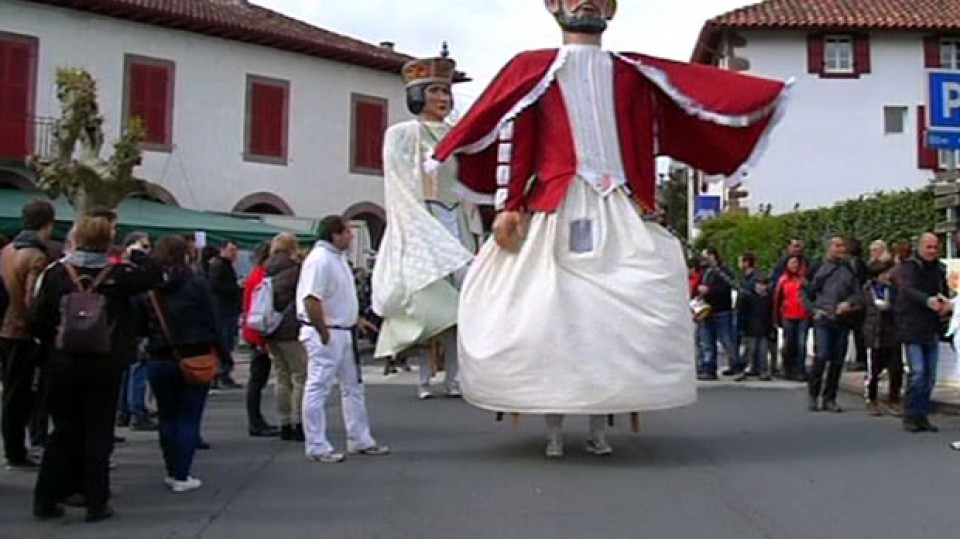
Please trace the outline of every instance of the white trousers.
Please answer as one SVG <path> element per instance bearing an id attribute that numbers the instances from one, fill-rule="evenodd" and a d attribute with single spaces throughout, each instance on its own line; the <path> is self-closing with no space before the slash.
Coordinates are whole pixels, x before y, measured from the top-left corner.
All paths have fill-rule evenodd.
<path id="1" fill-rule="evenodd" d="M 347 450 L 356 450 L 375 446 L 376 442 L 370 432 L 363 385 L 359 380 L 350 331 L 330 329 L 331 338 L 327 344 L 323 345 L 317 330 L 309 329 L 301 332 L 301 340 L 308 357 L 308 373 L 303 395 L 302 420 L 305 436 L 305 451 L 307 455 L 325 454 L 335 451 L 327 438 L 326 429 L 325 405 L 335 382 L 339 381 L 343 418 L 347 433 Z"/>

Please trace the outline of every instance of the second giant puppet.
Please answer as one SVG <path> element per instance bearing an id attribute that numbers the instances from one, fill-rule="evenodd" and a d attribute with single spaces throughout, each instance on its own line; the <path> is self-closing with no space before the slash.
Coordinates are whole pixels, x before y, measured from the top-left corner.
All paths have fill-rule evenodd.
<path id="1" fill-rule="evenodd" d="M 384 318 L 375 353 L 378 358 L 393 356 L 438 336 L 443 344 L 446 393 L 458 397 L 456 343 L 455 330 L 460 280 L 475 251 L 475 241 L 468 224 L 464 207 L 455 191 L 457 171 L 456 162 L 451 162 L 427 174 L 423 166 L 450 127 L 444 120 L 453 108 L 451 87 L 455 73 L 455 62 L 445 56 L 408 62 L 403 68 L 408 108 L 417 118 L 391 126 L 385 134 L 384 155 L 387 225 L 372 276 L 372 304 L 375 311 Z M 431 396 L 429 385 L 431 368 L 426 358 L 421 362 L 418 394 L 422 399 Z"/>
<path id="2" fill-rule="evenodd" d="M 695 402 L 694 333 L 687 297 L 684 253 L 678 241 L 659 225 L 642 217 L 655 209 L 655 156 L 667 155 L 707 173 L 734 177 L 748 164 L 778 116 L 787 88 L 784 83 L 736 74 L 711 67 L 674 62 L 634 53 L 618 53 L 601 49 L 600 37 L 617 9 L 614 0 L 544 0 L 547 8 L 561 26 L 565 44 L 560 48 L 519 53 L 505 66 L 462 120 L 440 143 L 433 158 L 442 164 L 456 156 L 463 185 L 476 193 L 492 195 L 498 212 L 493 238 L 481 249 L 468 274 L 460 298 L 461 377 L 465 399 L 477 406 L 495 411 L 548 414 L 548 456 L 562 455 L 562 442 L 550 420 L 564 414 L 592 414 L 590 452 L 608 454 L 610 449 L 603 437 L 601 415 L 676 407 Z"/>

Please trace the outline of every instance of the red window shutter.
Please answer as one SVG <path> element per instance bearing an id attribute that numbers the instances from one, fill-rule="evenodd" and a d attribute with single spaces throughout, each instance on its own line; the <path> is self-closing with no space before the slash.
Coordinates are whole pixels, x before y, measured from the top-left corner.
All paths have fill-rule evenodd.
<path id="1" fill-rule="evenodd" d="M 33 57 L 31 47 L 25 43 L 0 41 L 0 158 L 24 159 L 32 150 L 30 117 L 32 113 L 30 109 L 30 94 L 32 90 L 31 78 L 33 73 Z"/>
<path id="2" fill-rule="evenodd" d="M 854 36 L 854 50 L 855 72 L 858 74 L 867 74 L 871 73 L 870 39 L 868 34 L 859 34 Z"/>
<path id="3" fill-rule="evenodd" d="M 267 84 L 253 83 L 251 87 L 251 104 L 249 153 L 256 156 L 286 158 L 285 132 L 287 104 L 287 92 L 285 87 Z"/>
<path id="4" fill-rule="evenodd" d="M 822 74 L 824 67 L 824 40 L 822 34 L 809 34 L 807 39 L 808 51 L 808 73 L 817 74 Z"/>
<path id="5" fill-rule="evenodd" d="M 941 44 L 939 36 L 928 36 L 924 38 L 924 64 L 925 68 L 937 68 L 941 67 Z"/>
<path id="6" fill-rule="evenodd" d="M 933 170 L 937 170 L 939 166 L 939 156 L 936 150 L 928 148 L 926 144 L 926 107 L 921 105 L 917 107 L 918 159 L 918 166 L 920 169 Z"/>
<path id="7" fill-rule="evenodd" d="M 356 105 L 355 118 L 354 163 L 356 167 L 378 170 L 382 170 L 383 166 L 382 157 L 382 151 L 384 135 L 386 129 L 385 106 L 381 103 L 375 102 L 357 101 Z"/>
<path id="8" fill-rule="evenodd" d="M 171 143 L 170 130 L 170 77 L 171 73 L 168 67 L 134 63 L 130 66 L 128 98 L 129 106 L 128 114 L 130 118 L 140 118 L 145 128 L 145 143 L 164 145 Z"/>

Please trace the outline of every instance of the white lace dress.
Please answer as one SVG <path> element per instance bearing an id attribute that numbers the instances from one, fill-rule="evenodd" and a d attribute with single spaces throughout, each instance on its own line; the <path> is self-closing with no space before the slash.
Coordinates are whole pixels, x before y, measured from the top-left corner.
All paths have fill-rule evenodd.
<path id="1" fill-rule="evenodd" d="M 411 120 L 390 127 L 385 136 L 384 154 L 387 225 L 372 276 L 372 307 L 384 320 L 375 351 L 375 357 L 392 356 L 457 324 L 459 280 L 473 257 L 474 247 L 463 206 L 457 198 L 455 191 L 457 169 L 455 162 L 444 165 L 433 174 L 425 174 L 422 163 L 431 155 L 436 144 L 449 128 L 444 124 Z"/>

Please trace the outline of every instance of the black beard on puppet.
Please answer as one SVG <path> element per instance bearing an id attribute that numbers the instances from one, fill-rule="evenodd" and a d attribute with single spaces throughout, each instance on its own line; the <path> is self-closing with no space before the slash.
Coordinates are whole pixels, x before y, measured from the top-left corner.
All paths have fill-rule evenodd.
<path id="1" fill-rule="evenodd" d="M 555 17 L 558 23 L 564 31 L 573 33 L 588 34 L 594 35 L 603 33 L 607 27 L 607 21 L 602 15 L 593 15 L 577 16 L 569 13 L 565 8 L 561 7 Z"/>

